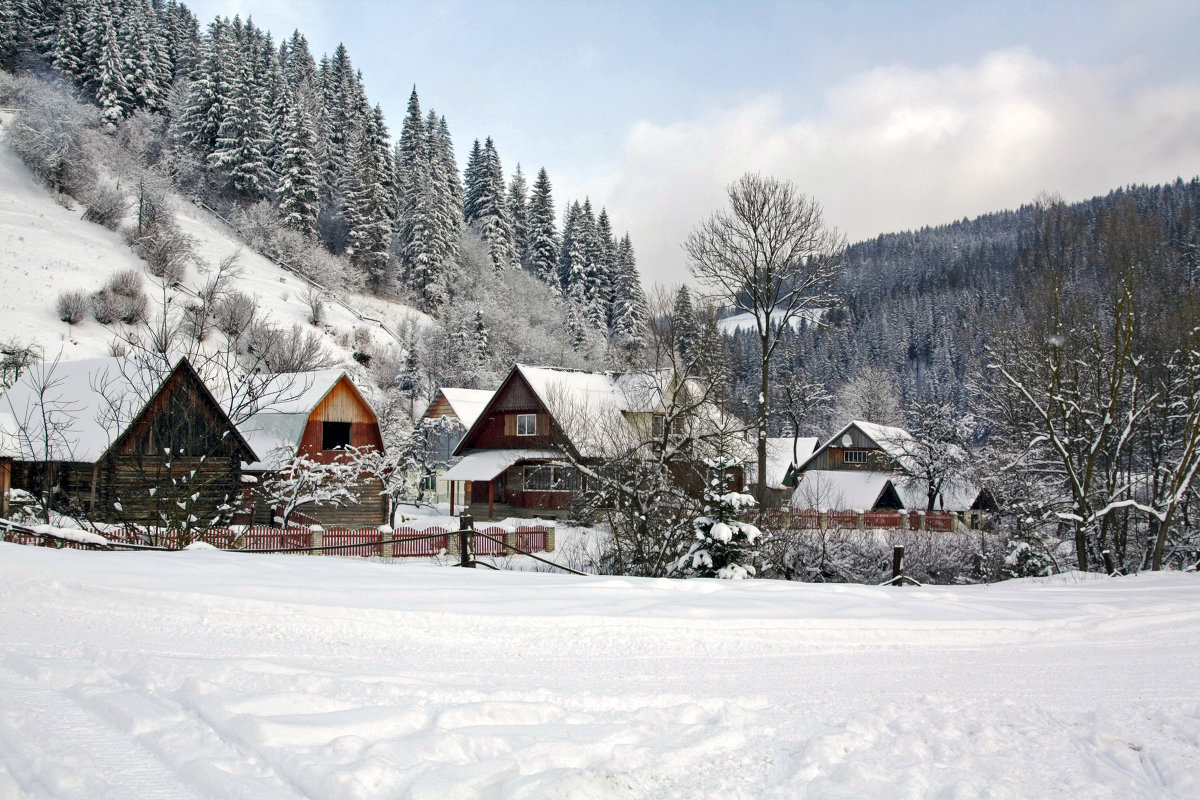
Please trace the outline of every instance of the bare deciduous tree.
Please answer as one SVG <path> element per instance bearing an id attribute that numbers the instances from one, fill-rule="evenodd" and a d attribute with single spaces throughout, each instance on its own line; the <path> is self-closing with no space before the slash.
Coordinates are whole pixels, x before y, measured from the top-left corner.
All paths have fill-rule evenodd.
<path id="1" fill-rule="evenodd" d="M 780 338 L 781 331 L 834 302 L 834 281 L 841 267 L 846 238 L 825 223 L 821 203 L 799 192 L 790 182 L 748 173 L 728 188 L 730 209 L 714 214 L 690 234 L 685 245 L 692 273 L 701 284 L 739 309 L 752 315 L 760 346 L 760 390 L 757 413 L 757 443 L 758 475 L 766 475 L 771 359 Z M 759 482 L 759 503 L 766 502 L 766 484 Z"/>

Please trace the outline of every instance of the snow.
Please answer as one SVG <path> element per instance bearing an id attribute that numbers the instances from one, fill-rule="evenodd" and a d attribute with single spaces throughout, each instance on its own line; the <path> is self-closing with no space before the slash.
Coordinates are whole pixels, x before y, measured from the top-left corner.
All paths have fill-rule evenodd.
<path id="1" fill-rule="evenodd" d="M 819 441 L 816 437 L 787 437 L 767 437 L 767 486 L 774 489 L 781 489 L 788 470 L 793 464 L 799 465 L 807 461 L 817 448 Z M 757 483 L 757 459 L 753 455 L 746 467 L 746 482 L 752 484 Z"/>
<path id="2" fill-rule="evenodd" d="M 468 430 L 472 427 L 491 399 L 494 393 L 490 390 L 481 390 L 452 387 L 442 387 L 439 391 L 445 398 L 464 429 Z"/>
<path id="3" fill-rule="evenodd" d="M 535 449 L 513 449 L 482 450 L 471 452 L 464 456 L 441 477 L 445 481 L 480 481 L 491 480 L 511 466 L 523 460 L 562 460 L 562 454 L 556 451 Z"/>
<path id="4" fill-rule="evenodd" d="M 1200 651 L 1198 576 L 1173 573 L 1111 579 L 1076 575 L 984 586 L 904 588 L 706 580 L 675 581 L 464 570 L 303 556 L 261 556 L 200 550 L 185 554 L 82 552 L 0 544 L 0 797 L 511 798 L 836 798 L 1200 797 L 1200 701 L 1195 690 L 1195 663 Z"/>
<path id="5" fill-rule="evenodd" d="M 872 510 L 889 483 L 896 489 L 897 476 L 891 473 L 850 470 L 809 470 L 801 475 L 790 501 L 791 508 L 823 511 L 834 510 Z"/>
<path id="6" fill-rule="evenodd" d="M 755 315 L 749 312 L 743 312 L 717 321 L 717 325 L 723 334 L 731 334 L 738 330 L 746 330 L 757 331 L 757 327 Z M 819 322 L 825 313 L 825 309 L 808 309 L 794 317 L 791 323 L 793 328 L 799 330 L 805 322 Z M 783 312 L 777 311 L 771 314 L 771 320 L 774 325 L 778 325 L 783 316 Z"/>
<path id="7" fill-rule="evenodd" d="M 75 528 L 59 527 L 45 524 L 35 525 L 32 529 L 35 533 L 51 536 L 60 539 L 93 545 L 108 546 L 109 542 L 105 537 L 95 533 Z"/>
<path id="8" fill-rule="evenodd" d="M 262 393 L 270 403 L 238 426 L 239 431 L 259 457 L 259 461 L 242 465 L 245 469 L 260 471 L 281 466 L 279 453 L 292 452 L 298 449 L 311 414 L 346 373 L 341 368 L 276 376 L 266 383 Z"/>
<path id="9" fill-rule="evenodd" d="M 15 338 L 25 345 L 39 344 L 49 360 L 60 353 L 63 360 L 78 360 L 108 355 L 119 325 L 104 326 L 89 317 L 74 326 L 58 320 L 55 303 L 63 289 L 79 289 L 91 293 L 101 288 L 114 273 L 133 268 L 144 276 L 152 310 L 161 290 L 145 270 L 145 263 L 130 251 L 121 234 L 81 219 L 82 207 L 70 199 L 54 197 L 34 179 L 6 143 L 4 129 L 0 125 L 0 343 Z M 410 307 L 366 295 L 349 295 L 344 298 L 349 308 L 334 302 L 326 303 L 326 322 L 321 330 L 308 325 L 309 308 L 304 301 L 307 282 L 242 245 L 227 225 L 204 209 L 176 198 L 174 205 L 180 229 L 195 240 L 195 253 L 212 269 L 231 253 L 238 252 L 239 273 L 230 287 L 257 299 L 264 314 L 278 326 L 298 325 L 321 334 L 327 351 L 352 367 L 350 347 L 343 345 L 340 336 L 360 327 L 379 343 L 396 343 L 375 322 L 360 320 L 352 310 L 388 322 L 394 331 L 405 326 L 426 327 L 434 320 Z M 191 268 L 182 283 L 192 289 L 206 278 Z"/>

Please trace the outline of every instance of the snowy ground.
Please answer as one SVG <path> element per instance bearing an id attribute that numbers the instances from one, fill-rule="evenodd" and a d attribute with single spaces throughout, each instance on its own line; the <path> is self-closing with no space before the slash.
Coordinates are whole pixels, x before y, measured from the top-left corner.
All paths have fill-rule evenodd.
<path id="1" fill-rule="evenodd" d="M 1200 797 L 1200 577 L 1180 574 L 926 589 L 594 578 L 371 563 L 351 559 L 223 553 L 84 553 L 0 544 L 0 798 L 575 798 L 856 798 Z"/>

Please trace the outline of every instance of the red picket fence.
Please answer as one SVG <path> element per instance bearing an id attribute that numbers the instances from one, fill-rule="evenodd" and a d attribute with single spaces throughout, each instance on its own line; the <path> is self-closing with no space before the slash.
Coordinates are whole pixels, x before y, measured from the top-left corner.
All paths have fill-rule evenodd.
<path id="1" fill-rule="evenodd" d="M 858 517 L 858 512 L 853 510 L 828 511 L 828 526 L 832 528 L 838 527 L 849 529 L 857 529 L 859 524 Z"/>
<path id="2" fill-rule="evenodd" d="M 927 512 L 925 518 L 926 530 L 938 532 L 952 532 L 954 528 L 952 516 L 949 512 Z"/>
<path id="3" fill-rule="evenodd" d="M 510 532 L 498 527 L 482 527 L 476 531 L 500 541 L 495 541 L 481 537 L 475 537 L 474 541 L 475 553 L 478 555 L 501 556 L 508 552 L 502 543 L 507 541 L 506 537 Z"/>
<path id="4" fill-rule="evenodd" d="M 369 528 L 353 529 L 337 526 L 325 528 L 322 540 L 323 547 L 335 546 L 358 545 L 328 552 L 339 555 L 366 556 L 382 556 L 381 537 L 379 528 Z"/>
<path id="5" fill-rule="evenodd" d="M 900 511 L 869 511 L 864 513 L 864 527 L 870 529 L 901 529 L 906 520 Z"/>
<path id="6" fill-rule="evenodd" d="M 528 552 L 538 552 L 546 549 L 547 543 L 547 529 L 541 527 L 523 526 L 510 534 L 509 543 Z"/>
<path id="7" fill-rule="evenodd" d="M 425 557 L 436 555 L 441 551 L 449 549 L 450 545 L 449 538 L 452 534 L 447 530 L 443 536 L 435 538 L 426 538 L 412 539 L 408 537 L 420 537 L 431 536 L 438 533 L 443 533 L 442 529 L 432 529 L 420 530 L 406 527 L 396 528 L 393 534 L 392 553 L 393 557 Z"/>

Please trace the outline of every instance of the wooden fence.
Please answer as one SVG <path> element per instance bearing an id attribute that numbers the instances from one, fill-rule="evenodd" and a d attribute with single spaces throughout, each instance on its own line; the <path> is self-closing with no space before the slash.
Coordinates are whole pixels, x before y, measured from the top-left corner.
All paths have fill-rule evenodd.
<path id="1" fill-rule="evenodd" d="M 233 550 L 293 550 L 362 557 L 431 557 L 442 553 L 458 555 L 459 540 L 457 524 L 444 527 L 417 528 L 408 526 L 351 528 L 338 526 L 323 528 L 318 525 L 294 526 L 284 529 L 261 525 L 208 528 L 197 539 L 220 549 Z M 475 552 L 479 555 L 499 556 L 507 553 L 506 544 L 528 552 L 553 551 L 555 547 L 555 528 L 551 525 L 527 525 L 512 531 L 496 526 L 479 527 L 475 531 L 497 540 L 475 537 Z M 95 549 L 94 545 L 44 537 L 14 530 L 6 532 L 0 527 L 0 539 L 14 543 L 88 550 Z M 111 528 L 94 531 L 115 544 L 146 545 L 151 543 L 149 537 L 134 529 Z M 178 538 L 166 532 L 159 537 L 168 542 Z M 337 548 L 318 552 L 315 548 Z"/>

